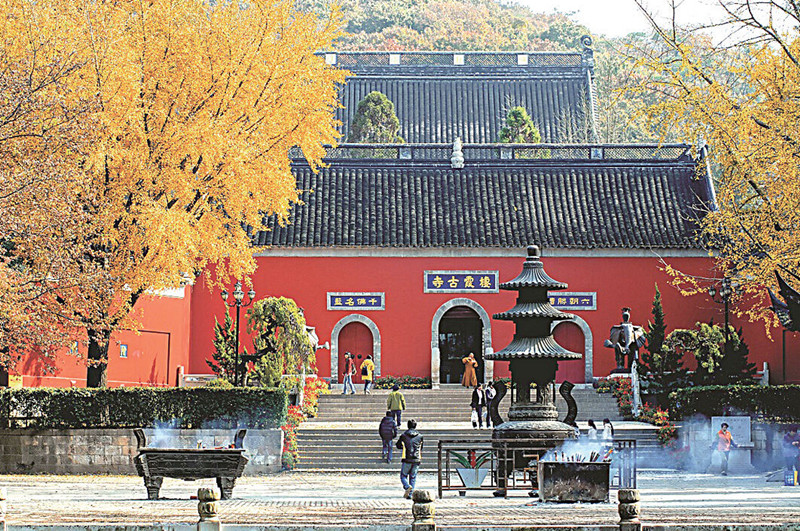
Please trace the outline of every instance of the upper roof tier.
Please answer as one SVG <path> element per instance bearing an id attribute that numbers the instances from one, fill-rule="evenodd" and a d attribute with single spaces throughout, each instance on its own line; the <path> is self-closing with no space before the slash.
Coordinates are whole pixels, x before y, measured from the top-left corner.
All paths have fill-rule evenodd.
<path id="1" fill-rule="evenodd" d="M 548 290 L 561 290 L 569 288 L 566 283 L 555 280 L 546 273 L 542 262 L 539 247 L 535 245 L 529 245 L 527 248 L 527 257 L 523 265 L 523 269 L 517 277 L 500 285 L 500 289 L 518 291 L 525 288 L 542 288 Z"/>
<path id="2" fill-rule="evenodd" d="M 408 247 L 423 248 L 462 247 L 523 247 L 534 240 L 544 248 L 697 249 L 701 247 L 695 236 L 702 209 L 713 203 L 713 192 L 707 176 L 697 174 L 697 164 L 686 145 L 648 146 L 591 145 L 531 146 L 521 145 L 463 146 L 462 168 L 450 159 L 455 147 L 451 145 L 344 145 L 330 151 L 327 167 L 316 173 L 301 159 L 296 160 L 293 168 L 302 202 L 293 207 L 288 225 L 280 226 L 274 217 L 266 220 L 271 230 L 255 234 L 255 244 L 282 247 Z"/>
<path id="3" fill-rule="evenodd" d="M 327 62 L 352 72 L 340 93 L 341 108 L 336 111 L 336 118 L 342 122 L 343 140 L 347 137 L 358 103 L 373 91 L 382 92 L 393 102 L 400 125 L 400 135 L 408 142 L 452 142 L 457 136 L 467 143 L 496 142 L 508 110 L 520 105 L 527 110 L 540 132 L 543 142 L 577 142 L 594 140 L 594 120 L 595 96 L 591 39 L 586 38 L 583 52 L 330 52 L 323 54 Z"/>

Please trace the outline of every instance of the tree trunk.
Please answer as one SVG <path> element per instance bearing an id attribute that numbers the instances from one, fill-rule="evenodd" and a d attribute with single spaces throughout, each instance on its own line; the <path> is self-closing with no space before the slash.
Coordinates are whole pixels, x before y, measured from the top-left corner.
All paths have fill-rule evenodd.
<path id="1" fill-rule="evenodd" d="M 107 386 L 107 374 L 108 352 L 110 335 L 110 331 L 103 331 L 89 330 L 88 335 L 89 339 L 88 352 L 87 383 L 87 387 L 94 388 L 103 388 Z"/>

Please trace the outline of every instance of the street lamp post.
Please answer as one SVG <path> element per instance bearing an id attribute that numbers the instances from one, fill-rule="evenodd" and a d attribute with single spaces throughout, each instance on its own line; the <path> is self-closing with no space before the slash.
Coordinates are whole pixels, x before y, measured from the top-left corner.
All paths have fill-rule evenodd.
<path id="1" fill-rule="evenodd" d="M 229 294 L 227 290 L 221 291 L 221 296 L 225 305 L 230 308 L 236 306 L 235 331 L 235 356 L 234 379 L 234 385 L 239 387 L 240 383 L 239 374 L 240 370 L 239 353 L 239 334 L 240 312 L 242 306 L 247 307 L 252 303 L 256 294 L 254 290 L 250 289 L 247 294 L 249 299 L 247 303 L 243 303 L 244 295 L 241 281 L 236 282 L 233 294 L 233 301 L 228 302 Z"/>
<path id="2" fill-rule="evenodd" d="M 724 277 L 721 282 L 721 286 L 719 291 L 719 295 L 724 305 L 724 316 L 725 320 L 724 333 L 724 353 L 727 357 L 729 346 L 729 301 L 734 292 L 735 286 L 729 277 Z M 717 302 L 715 297 L 717 293 L 717 289 L 713 286 L 709 288 L 708 292 L 712 299 Z"/>

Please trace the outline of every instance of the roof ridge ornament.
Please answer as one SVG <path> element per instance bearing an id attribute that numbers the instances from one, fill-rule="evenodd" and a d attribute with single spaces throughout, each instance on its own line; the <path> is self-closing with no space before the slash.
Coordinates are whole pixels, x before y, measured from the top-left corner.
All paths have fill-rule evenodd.
<path id="1" fill-rule="evenodd" d="M 465 160 L 462 152 L 463 146 L 461 139 L 458 136 L 453 143 L 453 151 L 450 159 L 451 163 L 451 167 L 454 169 L 463 169 Z"/>
<path id="2" fill-rule="evenodd" d="M 583 47 L 581 52 L 582 60 L 583 65 L 592 68 L 594 67 L 594 51 L 592 47 L 593 43 L 592 37 L 588 35 L 584 35 L 580 38 L 580 42 Z"/>

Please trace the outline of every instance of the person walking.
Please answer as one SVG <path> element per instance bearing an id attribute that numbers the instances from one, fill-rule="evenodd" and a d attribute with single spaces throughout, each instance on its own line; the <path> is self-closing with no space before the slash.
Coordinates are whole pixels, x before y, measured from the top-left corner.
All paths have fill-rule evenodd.
<path id="1" fill-rule="evenodd" d="M 465 367 L 461 382 L 462 386 L 469 388 L 476 386 L 478 384 L 476 374 L 476 370 L 478 363 L 473 353 L 468 353 L 470 354 L 461 360 Z"/>
<path id="2" fill-rule="evenodd" d="M 373 382 L 373 378 L 375 367 L 374 363 L 372 360 L 372 355 L 368 355 L 364 361 L 362 362 L 360 367 L 363 381 L 364 381 L 364 394 L 371 394 L 370 392 Z"/>
<path id="3" fill-rule="evenodd" d="M 598 438 L 598 431 L 597 427 L 595 423 L 591 418 L 589 421 L 588 419 L 588 429 L 587 436 L 589 440 L 597 440 Z"/>
<path id="4" fill-rule="evenodd" d="M 476 417 L 478 422 L 473 421 L 473 428 L 483 429 L 483 409 L 486 404 L 485 392 L 481 385 L 476 385 L 472 393 L 471 405 L 473 412 L 477 413 Z"/>
<path id="5" fill-rule="evenodd" d="M 386 411 L 385 417 L 381 420 L 378 431 L 383 443 L 382 454 L 382 459 L 386 461 L 386 463 L 391 463 L 393 450 L 393 440 L 397 435 L 397 426 L 395 422 L 394 417 L 391 411 Z"/>
<path id="6" fill-rule="evenodd" d="M 494 399 L 496 395 L 496 391 L 490 381 L 489 383 L 485 384 L 486 408 L 486 427 L 491 429 L 492 425 L 491 408 Z"/>
<path id="7" fill-rule="evenodd" d="M 351 352 L 346 352 L 344 356 L 345 361 L 344 368 L 343 385 L 343 389 L 342 394 L 347 394 L 348 386 L 351 390 L 350 394 L 355 394 L 355 390 L 352 379 L 355 372 L 355 366 Z"/>
<path id="8" fill-rule="evenodd" d="M 785 462 L 786 468 L 790 472 L 795 470 L 800 471 L 800 434 L 798 434 L 798 427 L 795 425 L 791 425 L 788 432 L 784 436 L 782 444 L 782 451 Z"/>
<path id="9" fill-rule="evenodd" d="M 389 410 L 394 419 L 397 426 L 400 426 L 402 412 L 406 407 L 405 400 L 398 384 L 394 384 L 391 391 L 388 396 L 387 401 L 387 410 Z"/>
<path id="10" fill-rule="evenodd" d="M 726 476 L 728 475 L 728 466 L 729 456 L 731 449 L 737 447 L 736 443 L 732 440 L 732 435 L 728 429 L 729 425 L 726 423 L 722 423 L 720 429 L 717 434 L 716 450 L 721 454 L 721 475 Z M 712 448 L 715 446 L 712 443 Z"/>
<path id="11" fill-rule="evenodd" d="M 603 440 L 608 441 L 613 440 L 614 434 L 614 429 L 612 424 L 608 418 L 603 419 L 603 427 L 602 436 Z"/>
<path id="12" fill-rule="evenodd" d="M 397 448 L 403 450 L 403 455 L 400 476 L 402 486 L 405 490 L 404 495 L 405 499 L 410 499 L 414 489 L 418 470 L 421 460 L 421 454 L 423 446 L 423 436 L 416 430 L 417 424 L 415 420 L 411 419 L 407 424 L 408 428 L 400 437 L 396 445 Z"/>

